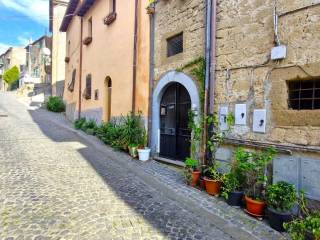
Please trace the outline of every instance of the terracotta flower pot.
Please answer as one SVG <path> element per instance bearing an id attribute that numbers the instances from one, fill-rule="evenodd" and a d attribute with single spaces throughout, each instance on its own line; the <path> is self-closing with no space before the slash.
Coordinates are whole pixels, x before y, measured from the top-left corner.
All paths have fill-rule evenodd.
<path id="1" fill-rule="evenodd" d="M 193 171 L 192 174 L 192 178 L 191 185 L 192 187 L 196 187 L 198 185 L 201 173 L 200 171 Z"/>
<path id="2" fill-rule="evenodd" d="M 205 187 L 208 194 L 211 195 L 218 196 L 220 194 L 221 190 L 222 183 L 219 181 L 213 180 L 206 177 L 204 179 L 205 183 Z"/>
<path id="3" fill-rule="evenodd" d="M 254 215 L 252 216 L 260 217 L 264 216 L 264 212 L 266 205 L 266 203 L 262 201 L 253 200 L 252 198 L 245 196 L 246 204 L 246 208 L 249 214 Z"/>

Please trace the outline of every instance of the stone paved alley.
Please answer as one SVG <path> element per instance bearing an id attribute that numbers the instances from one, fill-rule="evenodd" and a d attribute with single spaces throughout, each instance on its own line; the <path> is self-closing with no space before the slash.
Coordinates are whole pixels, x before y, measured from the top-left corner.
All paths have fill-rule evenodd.
<path id="1" fill-rule="evenodd" d="M 109 156 L 96 148 L 73 131 L 62 128 L 53 121 L 52 114 L 42 110 L 32 110 L 16 100 L 15 94 L 10 93 L 0 93 L 0 100 L 0 239 L 12 240 L 25 239 L 104 239 L 238 239 L 223 227 L 223 223 L 213 223 L 197 211 L 193 212 L 183 207 L 184 205 L 166 195 L 149 184 L 120 162 L 115 161 L 114 156 L 124 154 L 114 152 Z M 279 239 L 279 235 L 269 229 L 264 239 Z M 239 239 L 241 239 L 241 231 L 239 227 Z"/>

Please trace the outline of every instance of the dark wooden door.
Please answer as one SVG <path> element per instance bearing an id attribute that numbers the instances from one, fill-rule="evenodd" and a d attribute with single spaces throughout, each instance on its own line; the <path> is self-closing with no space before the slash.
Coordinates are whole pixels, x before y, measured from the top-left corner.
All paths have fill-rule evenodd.
<path id="1" fill-rule="evenodd" d="M 160 156 L 161 156 L 177 160 L 184 161 L 186 157 L 190 157 L 190 145 L 191 133 L 188 127 L 188 114 L 191 108 L 191 100 L 188 92 L 182 85 L 178 83 L 174 83 L 169 86 L 166 90 L 163 96 L 160 107 Z"/>

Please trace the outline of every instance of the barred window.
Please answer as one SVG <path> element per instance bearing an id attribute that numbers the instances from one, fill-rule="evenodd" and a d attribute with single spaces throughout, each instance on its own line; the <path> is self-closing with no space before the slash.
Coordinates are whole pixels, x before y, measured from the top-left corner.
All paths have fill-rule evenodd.
<path id="1" fill-rule="evenodd" d="M 297 110 L 302 110 L 307 109 L 311 110 L 320 109 L 320 79 L 317 79 L 313 80 L 301 80 L 289 81 L 288 84 L 288 88 L 289 100 L 288 102 L 289 108 Z"/>
<path id="2" fill-rule="evenodd" d="M 179 34 L 174 36 L 167 39 L 167 57 L 170 57 L 183 52 L 183 33 L 181 33 Z"/>

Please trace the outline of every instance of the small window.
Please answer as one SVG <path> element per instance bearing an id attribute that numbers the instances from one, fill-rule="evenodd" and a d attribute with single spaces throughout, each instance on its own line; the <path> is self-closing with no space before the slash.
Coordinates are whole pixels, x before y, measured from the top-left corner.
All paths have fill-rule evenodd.
<path id="1" fill-rule="evenodd" d="M 88 33 L 87 37 L 83 40 L 83 42 L 85 45 L 89 45 L 92 41 L 93 30 L 92 25 L 93 24 L 92 21 L 92 17 L 90 17 L 88 21 Z"/>
<path id="2" fill-rule="evenodd" d="M 115 21 L 117 16 L 116 9 L 116 0 L 109 0 L 109 11 L 107 16 L 105 17 L 104 22 L 107 25 L 109 25 Z"/>
<path id="3" fill-rule="evenodd" d="M 92 79 L 91 74 L 88 74 L 86 78 L 86 87 L 84 91 L 84 98 L 88 100 L 91 99 L 91 85 Z"/>
<path id="4" fill-rule="evenodd" d="M 88 21 L 88 37 L 92 37 L 92 17 L 90 17 L 90 19 Z"/>
<path id="5" fill-rule="evenodd" d="M 183 52 L 183 33 L 181 33 L 177 35 L 169 38 L 167 40 L 167 57 L 170 57 Z"/>
<path id="6" fill-rule="evenodd" d="M 71 92 L 75 91 L 74 90 L 74 88 L 76 77 L 76 69 L 74 69 L 72 73 L 72 77 L 71 81 L 68 86 L 68 90 Z"/>
<path id="7" fill-rule="evenodd" d="M 288 89 L 289 99 L 288 104 L 290 109 L 301 110 L 311 110 L 320 109 L 320 79 L 315 79 L 317 80 L 303 80 L 289 81 L 288 84 Z"/>

